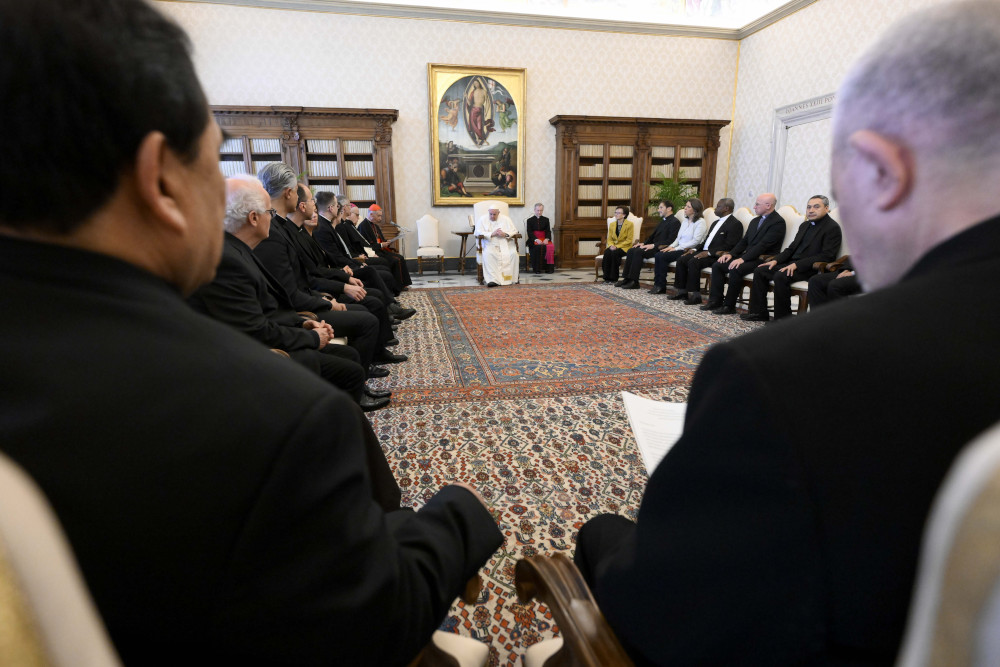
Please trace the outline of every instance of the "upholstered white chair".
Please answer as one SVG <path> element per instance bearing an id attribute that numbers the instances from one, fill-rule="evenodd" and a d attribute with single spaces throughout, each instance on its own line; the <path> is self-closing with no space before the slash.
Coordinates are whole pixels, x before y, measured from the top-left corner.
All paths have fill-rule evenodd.
<path id="1" fill-rule="evenodd" d="M 715 212 L 713 207 L 709 207 L 703 210 L 703 216 L 706 220 L 706 224 L 710 227 L 719 217 Z"/>
<path id="2" fill-rule="evenodd" d="M 112 667 L 120 663 L 77 566 L 74 556 L 55 515 L 41 492 L 27 474 L 7 457 L 0 454 L 0 620 L 0 665 L 46 664 L 55 666 Z"/>
<path id="3" fill-rule="evenodd" d="M 481 216 L 486 215 L 490 209 L 498 209 L 499 215 L 509 217 L 509 207 L 507 203 L 495 200 L 484 200 L 486 201 L 477 202 L 473 205 L 474 211 L 471 220 L 475 228 L 475 222 L 479 220 Z M 477 238 L 476 243 L 477 273 L 478 280 L 481 285 L 483 281 L 482 266 L 483 259 L 482 252 L 482 240 Z M 515 235 L 515 244 L 518 254 L 520 254 L 519 245 L 520 233 Z"/>
<path id="4" fill-rule="evenodd" d="M 609 217 L 602 237 L 602 241 L 598 244 L 598 251 L 602 253 L 595 257 L 595 281 L 600 280 L 604 256 L 601 250 L 607 246 L 607 228 L 616 221 L 614 217 Z M 636 215 L 631 210 L 626 219 L 632 222 L 634 228 L 633 239 L 636 241 L 642 241 L 641 235 L 644 219 Z M 624 257 L 621 262 L 624 263 Z"/>
<path id="5" fill-rule="evenodd" d="M 925 529 L 913 599 L 897 667 L 963 666 L 974 667 L 995 667 L 1000 664 L 1000 425 L 994 425 L 963 449 L 939 490 Z"/>
<path id="6" fill-rule="evenodd" d="M 434 257 L 438 259 L 439 265 L 439 274 L 444 272 L 444 250 L 440 247 L 439 236 L 439 221 L 427 213 L 416 221 L 418 244 L 417 254 L 418 264 L 418 274 L 423 275 L 422 262 L 425 257 Z"/>

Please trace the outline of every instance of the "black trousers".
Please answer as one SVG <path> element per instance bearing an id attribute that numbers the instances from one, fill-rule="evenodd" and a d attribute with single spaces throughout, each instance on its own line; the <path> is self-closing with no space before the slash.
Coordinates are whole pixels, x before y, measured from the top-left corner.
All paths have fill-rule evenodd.
<path id="1" fill-rule="evenodd" d="M 626 252 L 616 247 L 611 247 L 605 250 L 603 257 L 602 270 L 604 280 L 613 282 L 619 279 L 621 259 L 625 256 Z"/>
<path id="2" fill-rule="evenodd" d="M 746 261 L 731 271 L 728 267 L 732 260 L 724 263 L 716 261 L 712 266 L 709 301 L 711 303 L 721 303 L 729 307 L 734 307 L 743 289 L 743 278 L 754 271 L 762 262 L 758 260 Z M 728 290 L 725 289 L 728 283 Z"/>
<path id="3" fill-rule="evenodd" d="M 308 368 L 335 386 L 348 394 L 357 402 L 361 400 L 363 388 L 366 378 L 366 370 L 361 365 L 357 351 L 347 346 L 342 345 L 328 344 L 321 350 L 299 350 L 288 353 L 292 359 Z"/>
<path id="4" fill-rule="evenodd" d="M 389 262 L 389 267 L 395 277 L 402 286 L 410 286 L 412 282 L 405 259 L 399 254 L 389 250 L 379 249 L 376 254 Z"/>
<path id="5" fill-rule="evenodd" d="M 373 288 L 379 291 L 384 297 L 384 302 L 386 306 L 395 301 L 394 296 L 399 294 L 399 291 L 394 291 L 387 283 L 384 277 L 387 273 L 378 271 L 375 266 L 370 266 L 366 264 L 352 268 L 353 276 L 357 278 L 362 282 L 366 289 Z M 392 274 L 388 274 L 390 278 Z"/>
<path id="6" fill-rule="evenodd" d="M 334 336 L 344 336 L 348 338 L 348 347 L 353 349 L 357 352 L 360 363 L 366 372 L 377 350 L 377 343 L 379 331 L 379 324 L 377 318 L 369 312 L 364 306 L 353 304 L 346 306 L 347 311 L 335 311 L 331 310 L 316 314 L 321 320 L 330 324 L 334 331 Z"/>
<path id="7" fill-rule="evenodd" d="M 717 260 L 711 252 L 702 257 L 697 256 L 706 251 L 700 251 L 689 255 L 685 255 L 678 259 L 675 272 L 674 286 L 690 294 L 700 293 L 701 270 L 711 265 Z"/>
<path id="8" fill-rule="evenodd" d="M 836 278 L 838 271 L 826 273 L 820 273 L 809 279 L 808 298 L 810 309 L 823 305 L 833 300 L 861 293 L 862 287 L 856 275 L 846 276 L 842 278 Z"/>
<path id="9" fill-rule="evenodd" d="M 669 265 L 680 258 L 686 251 L 684 250 L 675 250 L 671 251 L 660 251 L 656 253 L 654 261 L 654 287 L 666 287 L 666 277 L 669 270 Z"/>
<path id="10" fill-rule="evenodd" d="M 623 278 L 627 280 L 638 282 L 644 259 L 654 256 L 657 252 L 656 247 L 646 250 L 642 249 L 636 246 L 629 249 L 626 255 Z"/>
<path id="11" fill-rule="evenodd" d="M 376 257 L 367 258 L 366 265 L 374 269 L 384 285 L 377 287 L 381 289 L 385 286 L 394 296 L 398 296 L 402 290 L 402 285 L 396 277 L 390 267 L 388 262 L 384 258 Z"/>
<path id="12" fill-rule="evenodd" d="M 755 269 L 748 308 L 748 312 L 756 314 L 765 314 L 767 310 L 767 295 L 769 284 L 773 279 L 774 285 L 774 319 L 780 319 L 791 315 L 791 283 L 806 280 L 817 273 L 815 269 L 809 268 L 804 270 L 798 269 L 790 276 L 780 271 L 788 264 L 765 269 L 761 267 Z"/>
<path id="13" fill-rule="evenodd" d="M 331 293 L 340 292 L 336 298 L 338 302 L 347 305 L 361 305 L 378 319 L 379 326 L 378 337 L 378 346 L 384 346 L 385 342 L 393 338 L 391 323 L 383 296 L 380 291 L 375 288 L 365 287 L 366 295 L 361 301 L 356 301 L 339 290 L 343 284 L 332 279 L 312 276 L 313 281 L 311 287 L 316 290 Z"/>

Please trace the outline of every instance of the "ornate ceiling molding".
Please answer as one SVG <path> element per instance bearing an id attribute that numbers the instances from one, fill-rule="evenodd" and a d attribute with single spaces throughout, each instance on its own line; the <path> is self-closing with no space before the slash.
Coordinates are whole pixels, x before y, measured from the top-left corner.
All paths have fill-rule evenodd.
<path id="1" fill-rule="evenodd" d="M 217 4 L 249 7 L 333 13 L 390 18 L 418 19 L 493 24 L 520 27 L 534 27 L 591 31 L 740 40 L 817 1 L 815 0 L 792 0 L 781 7 L 740 29 L 733 29 L 576 18 L 548 17 L 526 14 L 472 10 L 462 10 L 387 4 L 369 4 L 351 0 L 168 0 L 166 1 Z"/>

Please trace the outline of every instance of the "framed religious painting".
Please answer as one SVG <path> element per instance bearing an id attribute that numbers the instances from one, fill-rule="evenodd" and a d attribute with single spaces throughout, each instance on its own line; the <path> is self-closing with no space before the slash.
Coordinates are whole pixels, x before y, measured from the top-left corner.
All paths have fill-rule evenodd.
<path id="1" fill-rule="evenodd" d="M 495 199 L 513 205 L 523 205 L 525 114 L 525 69 L 480 67 L 428 64 L 429 111 L 431 134 L 433 205 L 438 206 L 458 205 L 467 206 L 479 201 Z"/>

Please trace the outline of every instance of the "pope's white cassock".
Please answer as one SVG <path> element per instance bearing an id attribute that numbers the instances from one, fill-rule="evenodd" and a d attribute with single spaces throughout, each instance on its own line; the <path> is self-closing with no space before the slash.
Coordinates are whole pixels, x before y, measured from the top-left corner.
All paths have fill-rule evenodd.
<path id="1" fill-rule="evenodd" d="M 482 241 L 483 257 L 482 263 L 484 279 L 487 284 L 492 282 L 501 285 L 509 285 L 517 282 L 519 273 L 519 255 L 516 248 L 516 241 L 512 237 L 518 232 L 510 218 L 495 211 L 491 211 L 477 219 L 475 230 L 475 236 L 487 237 Z M 497 229 L 503 231 L 507 236 L 492 236 Z M 491 213 L 496 213 L 496 220 L 491 219 Z"/>

